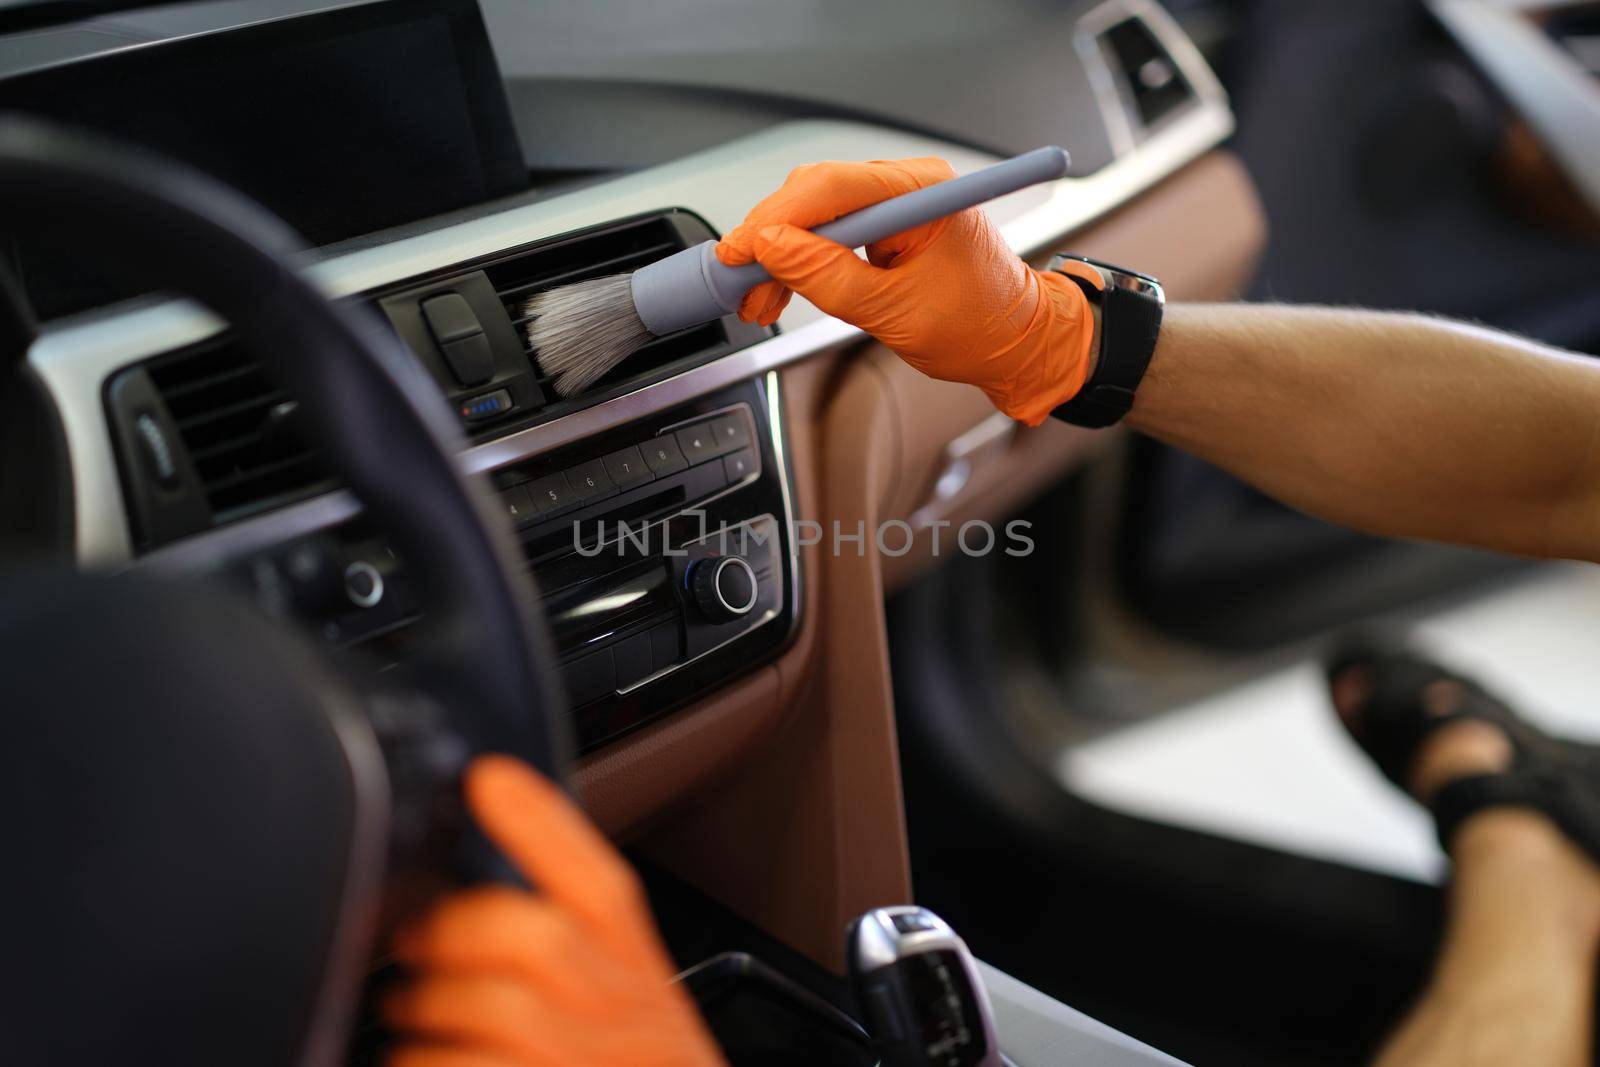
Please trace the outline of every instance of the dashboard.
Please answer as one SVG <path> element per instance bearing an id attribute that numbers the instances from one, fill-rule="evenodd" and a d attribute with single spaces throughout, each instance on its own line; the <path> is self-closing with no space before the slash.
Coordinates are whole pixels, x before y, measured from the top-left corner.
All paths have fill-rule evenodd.
<path id="1" fill-rule="evenodd" d="M 527 58 L 551 45 L 518 37 L 504 5 L 486 3 L 493 53 L 482 48 L 476 5 L 386 0 L 342 5 L 178 4 L 209 19 L 203 32 L 170 30 L 172 14 L 126 15 L 89 29 L 112 43 L 31 39 L 32 55 L 51 55 L 0 81 L 0 108 L 33 103 L 69 120 L 76 107 L 40 85 L 105 86 L 141 65 L 175 76 L 162 54 L 206 60 L 248 42 L 246 62 L 270 69 L 273 48 L 302 48 L 330 25 L 345 39 L 326 59 L 340 67 L 365 54 L 375 85 L 406 76 L 419 57 L 474 131 L 423 129 L 386 146 L 382 165 L 348 155 L 357 100 L 276 117 L 340 172 L 283 188 L 262 181 L 260 156 L 234 180 L 308 233 L 304 270 L 330 298 L 363 303 L 393 329 L 461 418 L 463 469 L 493 480 L 546 599 L 584 758 L 576 786 L 606 829 L 628 832 L 737 763 L 803 702 L 832 643 L 881 618 L 882 573 L 845 597 L 814 547 L 796 543 L 795 521 L 840 518 L 834 499 L 870 462 L 874 441 L 850 437 L 886 417 L 882 408 L 835 431 L 827 404 L 856 394 L 839 361 L 867 339 L 798 299 L 771 330 L 726 319 L 656 341 L 578 397 L 560 400 L 540 377 L 518 322 L 525 299 L 545 286 L 634 268 L 733 226 L 795 166 L 812 160 L 941 155 L 964 173 L 997 158 L 959 122 L 940 136 L 889 100 L 875 115 L 844 115 L 795 90 L 789 105 L 733 138 L 628 169 L 506 172 L 507 146 L 520 137 L 524 162 L 556 149 L 525 142 L 556 119 L 528 100 Z M 404 565 L 363 522 L 359 500 L 328 479 L 297 433 L 294 399 L 275 387 L 259 353 L 243 351 L 204 307 L 161 293 L 103 303 L 35 268 L 46 296 L 78 309 L 49 319 L 28 358 L 56 407 L 69 445 L 74 556 L 82 566 L 228 574 L 264 600 L 307 620 L 324 641 L 386 669 L 405 669 L 410 597 Z M 1056 55 L 1082 90 L 1059 101 L 1059 132 L 1092 128 L 1074 176 L 998 200 L 988 208 L 1018 253 L 1036 258 L 1198 164 L 1232 132 L 1232 113 L 1211 72 L 1164 10 L 1143 0 L 1112 0 L 1051 13 Z M 902 371 L 873 357 L 858 361 L 905 399 L 932 388 L 932 405 L 896 416 L 903 431 L 892 496 L 898 510 L 965 505 L 996 484 L 1021 492 L 1060 472 L 1083 440 L 1065 428 L 1016 437 L 1015 458 L 944 492 L 944 473 L 1014 439 L 968 389 L 896 378 Z M 436 17 L 452 26 L 448 47 L 422 33 L 412 50 L 366 50 L 361 38 Z M 1232 168 L 1215 164 L 1197 180 L 1202 193 L 1251 204 Z M 95 112 L 112 133 L 149 110 L 131 98 Z M 1178 228 L 1230 217 L 1179 197 Z M 226 164 L 185 151 L 181 122 L 157 145 L 202 167 Z M 886 721 L 887 691 L 865 684 L 855 694 L 873 703 L 868 721 Z M 200 98 L 195 128 L 221 139 L 214 104 Z M 1034 136 L 1050 128 L 1048 107 L 1007 136 Z M 441 171 L 423 161 L 448 145 L 455 158 Z M 869 657 L 881 649 L 881 634 L 847 651 Z M 511 101 L 482 87 L 501 83 L 507 62 Z M 861 675 L 845 663 L 827 663 L 835 680 Z M 93 248 L 74 245 L 74 265 L 92 259 Z M 480 154 L 466 162 L 456 149 L 471 140 Z M 419 169 L 432 181 L 401 189 Z M 380 56 L 404 61 L 383 76 Z M 619 103 L 618 123 L 641 121 Z"/>

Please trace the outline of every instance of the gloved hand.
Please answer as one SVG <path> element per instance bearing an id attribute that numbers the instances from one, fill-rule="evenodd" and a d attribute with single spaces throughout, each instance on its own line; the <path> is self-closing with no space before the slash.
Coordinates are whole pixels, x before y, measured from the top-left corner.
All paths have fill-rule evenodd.
<path id="1" fill-rule="evenodd" d="M 1078 286 L 1059 274 L 1032 270 L 1015 255 L 982 208 L 973 208 L 867 247 L 868 263 L 850 250 L 807 232 L 811 228 L 885 199 L 956 176 L 944 160 L 927 158 L 859 163 L 826 162 L 800 167 L 717 245 L 717 256 L 729 266 L 759 260 L 775 280 L 751 289 L 738 311 L 742 319 L 770 325 L 795 291 L 825 312 L 866 330 L 916 368 L 936 378 L 979 386 L 1002 412 L 1034 426 L 1079 390 L 1088 375 L 1093 329 L 1093 311 Z"/>
<path id="2" fill-rule="evenodd" d="M 670 982 L 674 969 L 657 935 L 637 875 L 560 791 L 516 759 L 484 756 L 470 766 L 465 784 L 468 807 L 487 835 L 538 889 L 532 893 L 504 886 L 475 887 L 452 895 L 395 938 L 395 954 L 416 976 L 383 1001 L 381 1015 L 408 1040 L 390 1055 L 391 1067 L 726 1067 L 686 991 Z"/>

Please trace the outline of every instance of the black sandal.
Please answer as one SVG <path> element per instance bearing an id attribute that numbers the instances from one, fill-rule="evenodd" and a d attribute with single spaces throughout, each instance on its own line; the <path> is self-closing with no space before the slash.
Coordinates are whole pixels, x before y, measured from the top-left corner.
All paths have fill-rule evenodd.
<path id="1" fill-rule="evenodd" d="M 1476 683 L 1395 644 L 1367 640 L 1350 643 L 1327 663 L 1329 687 L 1347 670 L 1359 667 L 1368 673 L 1370 688 L 1357 713 L 1345 724 L 1356 742 L 1371 756 L 1386 776 L 1410 796 L 1410 772 L 1423 740 L 1445 724 L 1470 719 L 1485 721 L 1503 733 L 1514 751 L 1510 766 L 1503 772 L 1458 778 L 1444 785 L 1434 795 L 1431 805 L 1440 842 L 1447 851 L 1455 831 L 1467 817 L 1491 807 L 1524 807 L 1544 814 L 1575 844 L 1600 863 L 1600 747 L 1553 738 L 1519 717 L 1510 707 Z M 1441 682 L 1450 684 L 1451 708 L 1439 708 L 1439 690 L 1429 690 Z"/>

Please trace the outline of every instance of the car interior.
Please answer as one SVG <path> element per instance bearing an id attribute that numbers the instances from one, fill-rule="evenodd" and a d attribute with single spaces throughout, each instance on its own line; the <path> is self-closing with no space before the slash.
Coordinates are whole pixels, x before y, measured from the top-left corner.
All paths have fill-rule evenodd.
<path id="1" fill-rule="evenodd" d="M 0 782 L 16 827 L 6 897 L 22 931 L 0 1054 L 9 1063 L 378 1063 L 388 1038 L 369 1005 L 392 971 L 383 935 L 445 883 L 504 878 L 503 859 L 464 821 L 454 785 L 470 753 L 505 750 L 559 779 L 638 870 L 684 983 L 731 1064 L 874 1064 L 875 1015 L 852 994 L 845 931 L 863 912 L 913 903 L 933 911 L 970 946 L 1009 1063 L 1361 1065 L 1421 987 L 1441 924 L 1443 859 L 1426 820 L 1357 756 L 1327 709 L 1317 657 L 1352 626 L 1402 625 L 1520 695 L 1541 722 L 1600 739 L 1579 672 L 1600 613 L 1600 580 L 1587 570 L 1355 534 L 1290 510 L 1197 460 L 1125 431 L 1015 423 L 973 388 L 926 378 L 869 337 L 797 298 L 772 327 L 728 317 L 656 338 L 577 396 L 559 396 L 527 342 L 528 299 L 563 284 L 631 271 L 728 232 L 797 165 L 937 155 L 963 173 L 1045 144 L 1069 150 L 1070 174 L 987 205 L 1011 247 L 1036 267 L 1069 250 L 1158 276 L 1170 301 L 1256 300 L 1422 309 L 1600 353 L 1600 6 L 1487 0 L 923 0 L 914 6 L 822 0 L 610 0 L 602 5 L 483 0 L 6 0 L 0 6 Z"/>

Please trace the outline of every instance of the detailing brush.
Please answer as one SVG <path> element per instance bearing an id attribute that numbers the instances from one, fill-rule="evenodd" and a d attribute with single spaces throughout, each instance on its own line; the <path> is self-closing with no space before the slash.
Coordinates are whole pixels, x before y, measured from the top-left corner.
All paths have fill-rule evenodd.
<path id="1" fill-rule="evenodd" d="M 614 275 L 574 283 L 536 294 L 526 303 L 527 333 L 541 371 L 554 379 L 554 389 L 565 398 L 582 391 L 650 340 L 733 313 L 749 289 L 771 278 L 759 262 L 729 268 L 714 256 L 715 240 L 708 240 L 625 275 Z M 815 233 L 850 248 L 864 246 L 1043 181 L 1064 177 L 1070 161 L 1067 152 L 1059 147 L 1044 147 L 966 175 L 888 199 L 815 228 Z"/>

